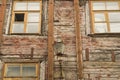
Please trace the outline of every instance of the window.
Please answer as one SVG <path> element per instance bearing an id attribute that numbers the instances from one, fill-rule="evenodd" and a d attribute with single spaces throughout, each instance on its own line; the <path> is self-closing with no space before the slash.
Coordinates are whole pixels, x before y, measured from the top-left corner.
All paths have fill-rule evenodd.
<path id="1" fill-rule="evenodd" d="M 12 15 L 12 19 L 10 29 L 10 34 L 40 34 L 41 32 L 41 18 L 42 4 L 41 0 L 33 0 L 35 1 L 30 0 L 22 1 L 24 0 L 18 1 L 17 0 L 13 2 L 14 6 L 13 5 Z"/>
<path id="2" fill-rule="evenodd" d="M 15 63 L 6 63 L 5 66 L 4 75 L 3 80 L 17 80 L 15 79 L 20 80 L 38 80 L 38 64 L 36 63 L 19 63 L 21 64 Z"/>
<path id="3" fill-rule="evenodd" d="M 95 1 L 91 1 L 91 9 L 92 23 L 92 29 L 93 33 L 120 33 L 120 16 L 119 18 L 120 14 L 120 1 L 118 0 L 111 1 L 107 0 L 108 1 L 104 0 L 100 0 L 102 1 L 93 0 Z"/>

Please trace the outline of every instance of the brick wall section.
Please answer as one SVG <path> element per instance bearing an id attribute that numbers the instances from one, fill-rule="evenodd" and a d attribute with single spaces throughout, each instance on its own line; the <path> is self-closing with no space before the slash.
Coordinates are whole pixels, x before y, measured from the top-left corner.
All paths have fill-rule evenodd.
<path id="1" fill-rule="evenodd" d="M 120 67 L 119 69 L 120 63 L 119 64 L 120 59 L 120 54 L 119 56 L 120 50 L 120 38 L 118 37 L 91 37 L 86 34 L 90 32 L 90 27 L 88 9 L 89 11 L 88 7 L 86 7 L 87 9 L 83 6 L 82 6 L 78 9 L 80 9 L 80 18 L 81 22 L 80 25 L 82 37 L 83 54 L 84 66 L 84 72 L 83 70 L 84 76 L 84 80 L 120 80 Z M 64 53 L 68 55 L 67 59 L 68 60 L 63 63 L 65 75 L 66 80 L 78 80 L 76 64 L 75 37 L 74 15 L 74 9 L 73 1 L 65 0 L 67 1 L 62 0 L 64 1 L 55 1 L 54 20 L 54 39 L 56 40 L 58 36 L 62 39 L 65 45 L 65 49 Z M 34 57 L 43 56 L 47 54 L 47 36 L 29 35 L 8 35 L 4 34 L 4 39 L 2 49 L 2 54 L 29 54 L 31 53 L 31 49 L 33 46 L 34 50 Z M 85 51 L 87 47 L 89 50 L 89 61 L 86 61 L 86 53 Z M 115 62 L 112 62 L 112 51 L 114 51 L 115 57 Z M 46 29 L 47 24 L 43 26 L 45 30 L 44 30 L 43 34 L 46 35 L 47 27 Z M 85 16 L 85 9 L 87 14 L 86 19 Z M 44 23 L 47 23 L 47 17 L 45 22 L 44 20 Z M 59 68 L 55 68 L 56 72 L 58 69 Z M 58 63 L 54 63 L 57 65 L 58 65 Z"/>
<path id="2" fill-rule="evenodd" d="M 10 36 L 5 35 L 4 38 L 4 40 L 2 48 L 2 54 L 31 54 L 31 48 L 34 48 L 34 53 L 32 53 L 36 55 L 34 56 L 40 56 L 47 55 L 47 37 L 35 36 L 17 36 L 19 35 L 14 36 L 8 35 Z"/>
<path id="3" fill-rule="evenodd" d="M 67 54 L 68 58 L 67 56 L 67 60 L 64 61 L 63 64 L 62 64 L 65 75 L 65 80 L 77 80 L 78 78 L 77 72 L 76 68 L 77 70 L 76 57 L 75 41 L 76 37 L 75 39 L 75 33 L 74 18 L 74 8 L 73 1 L 55 1 L 54 19 L 54 34 L 55 42 L 59 36 L 63 41 L 63 42 L 65 45 L 65 49 L 64 54 Z M 55 71 L 56 73 L 54 74 L 57 74 L 57 71 L 60 71 L 59 67 L 56 66 L 59 66 L 59 63 L 55 62 Z M 55 79 L 56 78 L 60 75 L 55 75 Z M 56 79 L 54 80 L 58 80 L 60 79 Z"/>

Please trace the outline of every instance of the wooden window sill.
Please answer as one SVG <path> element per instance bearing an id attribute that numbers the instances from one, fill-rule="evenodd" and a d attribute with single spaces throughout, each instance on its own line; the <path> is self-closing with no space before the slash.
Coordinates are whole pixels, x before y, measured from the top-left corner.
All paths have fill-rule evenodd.
<path id="1" fill-rule="evenodd" d="M 93 37 L 120 37 L 120 33 L 91 33 L 93 34 L 88 34 L 88 36 Z"/>
<path id="2" fill-rule="evenodd" d="M 11 33 L 8 35 L 41 35 L 43 34 L 37 33 Z"/>

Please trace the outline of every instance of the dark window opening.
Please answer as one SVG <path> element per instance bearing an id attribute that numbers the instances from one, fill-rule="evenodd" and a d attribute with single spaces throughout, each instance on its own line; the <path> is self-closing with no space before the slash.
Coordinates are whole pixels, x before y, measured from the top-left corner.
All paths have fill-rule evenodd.
<path id="1" fill-rule="evenodd" d="M 15 21 L 24 21 L 24 13 L 18 13 L 16 14 L 15 15 Z"/>

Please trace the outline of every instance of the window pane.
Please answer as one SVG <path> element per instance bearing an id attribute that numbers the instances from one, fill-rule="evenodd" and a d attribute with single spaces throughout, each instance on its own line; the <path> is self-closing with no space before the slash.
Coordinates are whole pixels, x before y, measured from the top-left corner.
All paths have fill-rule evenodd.
<path id="1" fill-rule="evenodd" d="M 105 3 L 103 2 L 93 2 L 93 10 L 105 10 Z"/>
<path id="2" fill-rule="evenodd" d="M 95 23 L 95 32 L 98 33 L 102 33 L 107 32 L 107 27 L 106 23 Z"/>
<path id="3" fill-rule="evenodd" d="M 15 6 L 15 10 L 27 10 L 27 3 L 25 2 L 16 2 Z"/>
<path id="4" fill-rule="evenodd" d="M 6 76 L 20 76 L 20 66 L 18 65 L 13 65 L 15 66 L 11 65 L 8 65 L 7 68 L 6 72 Z"/>
<path id="5" fill-rule="evenodd" d="M 96 21 L 105 21 L 105 15 L 102 13 L 96 13 L 94 14 L 95 20 Z"/>
<path id="6" fill-rule="evenodd" d="M 15 23 L 13 24 L 13 28 L 12 32 L 15 33 L 23 33 L 24 31 L 24 23 Z"/>
<path id="7" fill-rule="evenodd" d="M 39 22 L 40 18 L 40 13 L 28 13 L 28 22 Z"/>
<path id="8" fill-rule="evenodd" d="M 27 33 L 38 33 L 38 29 L 39 23 L 28 23 L 27 26 Z"/>
<path id="9" fill-rule="evenodd" d="M 118 2 L 106 2 L 107 8 L 107 10 L 119 10 L 119 6 Z"/>
<path id="10" fill-rule="evenodd" d="M 40 2 L 28 2 L 28 10 L 40 10 Z"/>
<path id="11" fill-rule="evenodd" d="M 36 80 L 36 78 L 22 78 L 22 80 Z"/>
<path id="12" fill-rule="evenodd" d="M 120 21 L 120 17 L 118 16 L 120 16 L 120 12 L 110 12 L 112 13 L 108 13 L 109 17 L 109 21 Z"/>
<path id="13" fill-rule="evenodd" d="M 110 23 L 110 28 L 111 32 L 120 32 L 120 23 Z"/>
<path id="14" fill-rule="evenodd" d="M 15 16 L 15 21 L 20 21 L 24 22 L 24 13 L 16 13 Z"/>
<path id="15" fill-rule="evenodd" d="M 36 76 L 36 67 L 34 66 L 30 66 L 24 65 L 22 68 L 22 70 L 23 74 L 21 75 L 26 76 Z M 30 80 L 32 80 L 31 78 Z"/>

